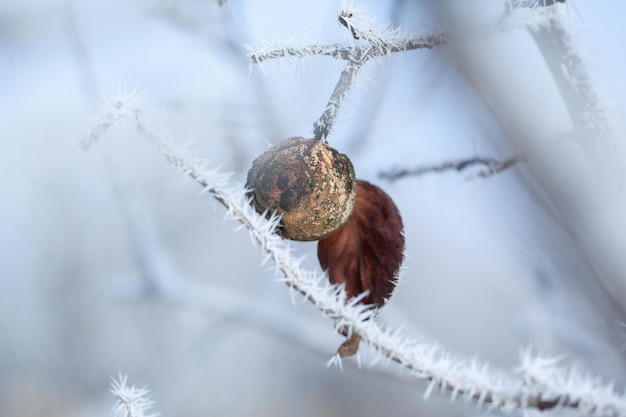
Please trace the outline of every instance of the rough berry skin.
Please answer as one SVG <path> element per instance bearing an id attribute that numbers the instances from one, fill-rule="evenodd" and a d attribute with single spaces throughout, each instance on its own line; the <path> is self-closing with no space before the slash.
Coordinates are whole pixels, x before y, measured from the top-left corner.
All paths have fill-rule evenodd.
<path id="1" fill-rule="evenodd" d="M 251 190 L 248 195 L 252 197 L 252 203 L 258 213 L 275 211 L 283 216 L 277 233 L 285 238 L 300 241 L 311 241 L 323 239 L 343 225 L 353 210 L 356 193 L 356 183 L 354 170 L 351 162 L 347 156 L 340 153 L 321 140 L 292 137 L 284 140 L 255 159 L 248 173 L 246 187 Z"/>

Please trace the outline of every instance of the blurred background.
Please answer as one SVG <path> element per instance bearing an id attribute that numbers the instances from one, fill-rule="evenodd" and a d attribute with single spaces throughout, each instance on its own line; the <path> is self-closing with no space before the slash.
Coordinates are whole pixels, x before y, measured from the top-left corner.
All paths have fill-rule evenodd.
<path id="1" fill-rule="evenodd" d="M 394 366 L 359 369 L 351 358 L 342 370 L 323 366 L 342 341 L 328 320 L 297 296 L 295 303 L 244 231 L 235 232 L 236 223 L 224 220 L 225 210 L 174 169 L 128 125 L 115 126 L 89 153 L 78 149 L 104 99 L 126 89 L 140 95 L 146 120 L 159 134 L 196 151 L 211 166 L 234 172 L 233 185 L 243 186 L 250 162 L 270 145 L 290 136 L 310 136 L 345 64 L 328 57 L 284 60 L 252 67 L 245 46 L 262 42 L 355 42 L 337 20 L 338 1 L 231 0 L 222 5 L 212 0 L 24 0 L 0 2 L 0 389 L 0 416 L 106 416 L 114 403 L 108 391 L 110 378 L 127 372 L 130 383 L 150 387 L 156 410 L 166 416 L 330 416 L 483 415 L 483 411 L 437 396 L 423 402 L 424 384 L 409 379 Z M 343 108 L 328 142 L 351 158 L 358 176 L 379 185 L 394 199 L 404 219 L 407 249 L 401 284 L 380 317 L 382 323 L 403 328 L 406 335 L 439 342 L 458 357 L 478 357 L 507 372 L 517 365 L 519 349 L 530 345 L 623 386 L 626 364 L 626 268 L 624 264 L 623 138 L 626 89 L 623 54 L 625 2 L 578 0 L 559 7 L 552 22 L 531 32 L 521 28 L 484 39 L 462 38 L 454 46 L 400 53 L 367 64 Z M 491 27 L 509 1 L 361 1 L 370 15 L 414 33 Z M 392 182 L 379 178 L 381 172 L 483 156 L 502 160 L 523 152 L 530 160 L 484 180 L 475 178 L 476 170 L 408 177 Z M 294 245 L 306 268 L 318 269 L 314 243 Z M 534 23 L 530 15 L 520 25 Z"/>

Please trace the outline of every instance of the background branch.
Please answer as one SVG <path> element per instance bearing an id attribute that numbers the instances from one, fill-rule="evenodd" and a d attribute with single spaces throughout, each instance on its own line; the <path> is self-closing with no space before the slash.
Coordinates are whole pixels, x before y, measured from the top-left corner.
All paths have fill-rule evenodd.
<path id="1" fill-rule="evenodd" d="M 473 167 L 482 167 L 484 168 L 469 178 L 486 178 L 495 175 L 513 167 L 519 163 L 527 160 L 526 154 L 519 154 L 503 160 L 487 157 L 475 157 L 453 161 L 449 161 L 431 165 L 425 165 L 412 168 L 403 168 L 386 171 L 379 173 L 379 178 L 391 181 L 395 181 L 407 177 L 419 177 L 424 175 L 442 173 L 450 171 L 462 172 Z"/>

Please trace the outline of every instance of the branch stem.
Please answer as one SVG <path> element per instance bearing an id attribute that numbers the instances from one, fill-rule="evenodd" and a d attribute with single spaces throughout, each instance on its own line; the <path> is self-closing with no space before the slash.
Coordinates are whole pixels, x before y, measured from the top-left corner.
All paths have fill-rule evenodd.
<path id="1" fill-rule="evenodd" d="M 474 176 L 480 178 L 486 178 L 500 173 L 513 167 L 519 163 L 527 160 L 526 154 L 518 154 L 504 160 L 500 160 L 488 157 L 475 157 L 453 161 L 448 161 L 433 165 L 426 165 L 408 169 L 406 168 L 382 172 L 379 175 L 380 178 L 390 181 L 395 181 L 409 176 L 416 177 L 431 174 L 443 173 L 449 171 L 453 171 L 462 172 L 472 167 L 479 166 L 484 167 Z"/>
<path id="2" fill-rule="evenodd" d="M 365 61 L 361 60 L 350 60 L 347 64 L 341 74 L 333 92 L 324 111 L 319 119 L 314 123 L 313 128 L 314 138 L 318 140 L 326 139 L 330 132 L 334 124 L 342 103 L 354 81 L 357 73 L 363 65 Z"/>

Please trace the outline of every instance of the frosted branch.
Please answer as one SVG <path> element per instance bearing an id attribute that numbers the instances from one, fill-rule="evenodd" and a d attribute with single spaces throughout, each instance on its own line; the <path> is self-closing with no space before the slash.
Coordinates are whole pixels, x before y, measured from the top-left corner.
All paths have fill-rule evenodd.
<path id="1" fill-rule="evenodd" d="M 343 46 L 337 43 L 324 45 L 317 43 L 300 46 L 283 46 L 273 47 L 265 45 L 250 54 L 252 63 L 260 63 L 282 58 L 304 58 L 317 55 L 328 56 L 348 61 L 322 114 L 313 127 L 314 137 L 319 140 L 327 138 L 333 126 L 343 101 L 354 82 L 357 72 L 368 60 L 393 53 L 419 49 L 428 49 L 452 42 L 452 35 L 444 32 L 418 36 L 402 35 L 399 28 L 394 28 L 389 24 L 379 25 L 362 9 L 345 2 L 338 16 L 339 22 L 348 29 L 355 40 L 362 40 L 368 44 L 364 46 Z M 506 31 L 520 24 L 516 22 L 522 14 L 522 23 L 527 26 L 538 26 L 547 22 L 546 13 L 542 11 L 539 17 L 528 15 L 541 7 L 539 3 L 519 0 L 510 4 L 496 32 Z"/>
<path id="2" fill-rule="evenodd" d="M 111 412 L 114 417 L 156 417 L 160 414 L 145 414 L 155 403 L 148 398 L 149 390 L 145 388 L 138 388 L 133 385 L 128 387 L 127 382 L 127 375 L 120 374 L 117 379 L 112 379 L 110 391 L 112 396 L 116 398 L 116 402 Z"/>
<path id="3" fill-rule="evenodd" d="M 626 412 L 626 399 L 622 390 L 618 390 L 613 384 L 603 382 L 600 378 L 586 375 L 575 366 L 568 369 L 559 367 L 560 358 L 552 358 L 534 354 L 529 349 L 521 353 L 521 364 L 517 371 L 523 375 L 527 390 L 534 393 L 529 399 L 529 406 L 543 410 L 558 407 L 577 409 L 582 413 L 593 416 L 623 416 Z"/>
<path id="4" fill-rule="evenodd" d="M 564 4 L 566 0 L 504 0 L 505 11 L 499 19 L 499 24 L 496 28 L 496 32 L 505 32 L 518 29 L 537 30 L 543 27 L 549 27 L 560 4 Z"/>
<path id="5" fill-rule="evenodd" d="M 326 139 L 333 125 L 342 103 L 354 81 L 358 70 L 363 66 L 363 61 L 349 61 L 341 74 L 338 82 L 321 117 L 314 123 L 313 130 L 315 139 Z"/>
<path id="6" fill-rule="evenodd" d="M 560 47 L 562 68 L 565 75 L 573 89 L 580 94 L 586 110 L 586 114 L 581 115 L 583 120 L 578 120 L 583 124 L 595 129 L 598 134 L 600 140 L 607 140 L 611 136 L 606 109 L 598 94 L 588 68 L 585 62 L 576 49 L 570 33 L 565 26 L 559 19 L 553 18 L 551 21 L 551 30 Z"/>
<path id="7" fill-rule="evenodd" d="M 565 3 L 567 0 L 506 0 L 505 5 L 508 10 L 529 8 L 530 9 L 538 9 L 552 6 L 558 3 Z"/>
<path id="8" fill-rule="evenodd" d="M 258 48 L 246 47 L 250 52 L 251 62 L 257 64 L 283 58 L 293 58 L 300 59 L 318 55 L 331 57 L 343 60 L 365 60 L 397 52 L 401 52 L 419 49 L 429 49 L 453 42 L 454 34 L 446 32 L 436 32 L 429 34 L 418 34 L 414 35 L 402 34 L 400 28 L 395 28 L 388 24 L 378 25 L 364 9 L 344 2 L 342 9 L 338 14 L 338 21 L 348 29 L 354 39 L 364 41 L 368 45 L 345 45 L 338 43 L 325 44 L 317 42 L 309 42 L 301 40 L 292 40 L 281 45 L 277 45 L 264 42 Z M 505 6 L 505 11 L 501 17 L 498 25 L 487 32 L 475 37 L 479 38 L 495 36 L 500 33 L 518 29 L 535 29 L 549 25 L 554 16 L 553 10 L 556 5 L 566 2 L 564 0 L 509 0 L 504 2 Z"/>
<path id="9" fill-rule="evenodd" d="M 121 88 L 116 96 L 107 98 L 93 121 L 92 127 L 84 139 L 82 140 L 80 145 L 81 149 L 86 150 L 96 143 L 109 129 L 118 123 L 126 122 L 133 113 L 137 110 L 139 106 L 134 91 L 129 92 Z"/>
<path id="10" fill-rule="evenodd" d="M 352 47 L 345 47 L 339 44 L 324 44 L 312 43 L 307 45 L 291 46 L 288 45 L 280 46 L 265 44 L 255 49 L 246 45 L 246 47 L 250 52 L 250 58 L 253 63 L 258 64 L 267 61 L 283 58 L 293 57 L 294 58 L 304 58 L 317 55 L 322 56 L 328 56 L 344 60 L 350 60 L 356 48 Z"/>
<path id="11" fill-rule="evenodd" d="M 378 25 L 373 17 L 371 17 L 367 11 L 361 7 L 356 7 L 353 3 L 347 5 L 345 1 L 342 9 L 338 15 L 339 22 L 350 31 L 355 40 L 363 40 L 370 44 L 370 46 L 376 50 L 381 54 L 386 54 L 391 49 L 396 47 L 404 40 L 399 28 L 395 28 L 389 23 Z"/>
<path id="12" fill-rule="evenodd" d="M 453 398 L 465 398 L 492 409 L 510 413 L 514 410 L 531 408 L 542 410 L 563 407 L 572 408 L 593 416 L 626 417 L 626 398 L 610 384 L 604 384 L 596 378 L 584 377 L 573 370 L 566 372 L 553 363 L 540 367 L 531 365 L 546 362 L 534 361 L 529 353 L 524 357 L 521 366 L 524 378 L 520 380 L 490 369 L 486 363 L 455 358 L 438 345 L 409 339 L 401 335 L 399 331 L 383 327 L 373 319 L 374 310 L 358 303 L 358 299 L 348 299 L 343 288 L 330 285 L 325 274 L 301 269 L 301 259 L 293 257 L 290 245 L 274 233 L 279 219 L 274 216 L 266 217 L 257 213 L 250 205 L 244 187 L 231 185 L 227 175 L 205 169 L 203 163 L 185 151 L 164 143 L 146 127 L 140 108 L 131 106 L 131 110 L 121 118 L 133 120 L 140 135 L 159 148 L 168 162 L 200 184 L 202 189 L 226 207 L 228 216 L 240 222 L 274 265 L 280 280 L 313 304 L 326 316 L 333 320 L 337 329 L 348 329 L 348 334 L 356 334 L 366 343 L 383 356 L 409 370 L 413 376 L 427 382 L 426 399 L 436 389 L 446 392 Z M 84 149 L 94 144 L 101 136 L 89 134 L 82 143 Z M 137 395 L 126 395 L 131 398 L 143 397 L 147 393 L 142 391 Z M 124 108 L 122 98 L 112 102 L 122 104 L 116 108 Z M 143 413 L 150 403 L 148 399 L 146 405 L 137 412 Z M 120 414 L 129 417 L 140 416 L 144 414 Z M 125 380 L 116 386 L 125 386 Z M 116 392 L 127 392 L 119 388 Z M 105 119 L 113 116 L 100 116 Z"/>
<path id="13" fill-rule="evenodd" d="M 255 49 L 248 46 L 245 47 L 250 51 L 250 58 L 252 62 L 256 64 L 272 60 L 283 58 L 306 58 L 312 56 L 327 56 L 342 60 L 360 60 L 367 56 L 367 59 L 391 53 L 420 49 L 430 49 L 448 43 L 450 39 L 448 35 L 444 33 L 435 33 L 427 35 L 420 35 L 398 39 L 384 48 L 373 48 L 369 46 L 345 46 L 337 43 L 329 44 L 312 43 L 303 45 L 272 45 L 266 44 Z"/>

